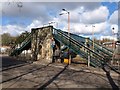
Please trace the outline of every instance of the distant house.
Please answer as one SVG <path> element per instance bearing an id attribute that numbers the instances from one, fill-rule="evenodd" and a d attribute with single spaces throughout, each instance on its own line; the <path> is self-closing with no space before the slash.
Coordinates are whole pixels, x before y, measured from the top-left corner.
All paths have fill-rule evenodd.
<path id="1" fill-rule="evenodd" d="M 0 52 L 1 54 L 8 53 L 8 50 L 11 48 L 8 46 L 0 46 Z"/>
<path id="2" fill-rule="evenodd" d="M 117 40 L 116 42 L 104 42 L 103 45 L 109 48 L 116 48 L 119 44 L 120 46 L 120 44 Z"/>

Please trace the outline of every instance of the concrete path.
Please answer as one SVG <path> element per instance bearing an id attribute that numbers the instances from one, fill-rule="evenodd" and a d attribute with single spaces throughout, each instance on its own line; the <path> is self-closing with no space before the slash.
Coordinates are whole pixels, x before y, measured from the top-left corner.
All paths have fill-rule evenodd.
<path id="1" fill-rule="evenodd" d="M 51 64 L 43 64 L 37 61 L 38 62 L 30 63 L 14 59 L 4 56 L 2 60 L 4 63 L 2 64 L 5 64 L 4 60 L 5 61 L 7 61 L 5 66 L 1 72 L 2 72 L 2 83 L 1 81 L 2 88 L 33 88 L 36 90 L 36 89 L 51 88 L 57 88 L 55 89 L 62 88 L 118 88 L 116 89 L 120 88 L 120 77 L 118 74 L 112 73 L 109 74 L 100 69 L 91 68 L 85 67 L 87 66 L 75 65 L 73 64 L 69 66 L 67 66 L 64 64 L 57 63 Z M 17 64 L 10 65 L 11 61 L 12 61 Z M 10 60 L 10 62 L 8 65 L 8 61 Z M 17 63 L 20 62 L 22 63 Z"/>

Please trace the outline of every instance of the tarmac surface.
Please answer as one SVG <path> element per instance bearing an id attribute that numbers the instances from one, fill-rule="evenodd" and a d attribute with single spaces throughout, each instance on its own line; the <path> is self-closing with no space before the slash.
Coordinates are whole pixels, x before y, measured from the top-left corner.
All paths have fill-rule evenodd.
<path id="1" fill-rule="evenodd" d="M 98 68 L 88 67 L 84 65 L 76 64 L 72 64 L 68 66 L 69 65 L 58 63 L 54 63 L 46 64 L 39 61 L 33 62 L 28 62 L 24 60 L 18 60 L 14 58 L 6 56 L 2 56 L 2 70 L 0 71 L 2 74 L 2 80 L 0 84 L 2 85 L 2 88 L 33 88 L 34 90 L 48 88 L 53 88 L 57 89 L 64 88 L 97 88 L 112 88 L 110 89 L 116 88 L 116 90 L 119 90 L 120 86 L 120 75 L 114 72 L 110 71 L 110 73 L 108 73 Z"/>

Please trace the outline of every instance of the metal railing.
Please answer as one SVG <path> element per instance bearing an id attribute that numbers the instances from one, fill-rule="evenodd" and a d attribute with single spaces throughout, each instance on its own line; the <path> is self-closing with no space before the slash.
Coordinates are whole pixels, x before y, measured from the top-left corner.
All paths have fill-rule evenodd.
<path id="1" fill-rule="evenodd" d="M 66 32 L 65 34 L 64 32 L 60 30 L 54 29 L 56 33 L 55 32 L 54 37 L 60 41 L 61 42 L 68 46 L 69 45 L 69 41 L 68 41 L 70 37 L 70 47 L 73 51 L 87 59 L 88 57 L 88 53 L 91 57 L 92 63 L 94 63 L 94 66 L 101 66 L 104 62 L 104 57 L 98 53 L 95 52 L 83 44 L 77 41 L 73 38 L 68 36 Z M 95 65 L 96 64 L 98 65 Z"/>
<path id="2" fill-rule="evenodd" d="M 30 43 L 31 39 L 31 32 L 30 34 L 26 36 L 26 38 L 21 42 L 23 43 L 21 43 L 19 48 L 16 48 L 16 46 L 19 44 L 17 44 L 14 46 L 15 48 L 12 49 L 10 53 L 10 56 L 14 56 L 15 54 L 15 56 L 21 53 L 23 48 L 29 43 Z"/>

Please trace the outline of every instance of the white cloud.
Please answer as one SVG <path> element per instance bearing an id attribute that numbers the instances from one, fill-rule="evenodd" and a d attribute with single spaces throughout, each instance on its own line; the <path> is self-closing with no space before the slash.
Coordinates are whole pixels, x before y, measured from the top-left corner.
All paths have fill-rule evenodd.
<path id="1" fill-rule="evenodd" d="M 40 21 L 36 20 L 34 20 L 31 24 L 26 27 L 24 27 L 17 25 L 11 25 L 1 26 L 2 28 L 1 27 L 2 31 L 1 29 L 2 32 L 0 34 L 6 33 L 10 33 L 12 36 L 16 36 L 21 34 L 22 33 L 26 31 L 31 32 L 32 27 L 33 28 L 42 27 L 41 25 L 42 25 Z"/>
<path id="2" fill-rule="evenodd" d="M 2 28 L 1 32 L 2 30 L 1 34 L 4 33 L 9 33 L 13 36 L 16 36 L 22 33 L 23 31 L 24 33 L 24 28 L 21 27 L 16 25 L 5 25 L 7 26 L 2 26 Z"/>
<path id="3" fill-rule="evenodd" d="M 85 24 L 75 23 L 71 23 L 71 24 L 70 30 L 71 28 L 70 32 L 72 33 L 79 34 L 92 34 L 94 31 L 95 34 L 100 33 L 100 34 L 106 31 L 109 26 L 107 22 L 101 22 L 103 23 L 89 24 Z M 66 31 L 67 31 L 67 24 L 66 27 L 62 28 Z M 95 27 L 94 28 L 94 26 L 95 26 Z"/>
<path id="4" fill-rule="evenodd" d="M 45 19 L 43 20 L 47 19 L 45 20 L 49 19 L 50 15 L 49 17 L 49 12 L 60 13 L 61 9 L 64 8 L 68 9 L 69 10 L 73 10 L 79 6 L 83 6 L 82 5 L 87 9 L 90 9 L 91 10 L 99 6 L 101 4 L 98 2 L 94 3 L 82 2 L 65 2 L 67 3 L 61 2 L 55 2 L 57 3 L 53 2 L 55 3 L 51 2 L 22 2 L 22 6 L 21 8 L 17 6 L 19 5 L 16 5 L 20 3 L 16 2 L 18 3 L 14 2 L 11 2 L 9 5 L 9 2 L 5 2 L 7 3 L 2 3 L 2 8 L 4 16 L 11 17 L 19 17 L 23 16 L 23 17 L 27 18 L 29 17 L 33 19 L 33 20 L 39 17 L 43 17 L 40 19 Z"/>
<path id="5" fill-rule="evenodd" d="M 100 7 L 99 8 L 92 11 L 84 12 L 81 16 L 83 24 L 84 23 L 90 24 L 97 23 L 105 22 L 106 21 L 109 14 L 109 12 L 107 8 L 108 7 L 102 6 Z"/>
<path id="6" fill-rule="evenodd" d="M 33 20 L 33 22 L 29 25 L 27 26 L 25 30 L 30 31 L 31 31 L 32 27 L 33 28 L 43 27 L 41 26 L 43 25 L 41 21 L 37 20 Z"/>
<path id="7" fill-rule="evenodd" d="M 20 7 L 22 8 L 18 7 L 17 3 L 14 2 L 13 4 L 13 2 L 9 4 L 7 3 L 3 3 L 2 5 L 2 9 L 3 13 L 2 13 L 4 17 L 10 18 L 14 18 L 14 20 L 17 19 L 16 21 L 19 22 L 19 19 L 23 18 L 25 20 L 30 19 L 28 20 L 32 21 L 36 19 L 38 19 L 44 22 L 46 19 L 46 21 L 50 20 L 48 12 L 46 5 L 39 2 L 38 3 L 36 2 L 24 2 L 22 3 L 22 7 Z"/>
<path id="8" fill-rule="evenodd" d="M 73 10 L 70 10 L 70 21 L 73 23 L 79 23 L 77 22 L 87 24 L 92 24 L 104 22 L 106 21 L 109 14 L 109 9 L 108 11 L 107 7 L 103 6 L 101 6 L 91 11 L 92 10 L 85 9 L 85 7 L 84 6 L 80 6 L 75 9 Z M 62 18 L 61 19 L 65 21 L 67 21 L 67 13 L 65 16 L 65 14 L 61 16 Z"/>
<path id="9" fill-rule="evenodd" d="M 67 31 L 68 26 L 67 28 L 68 23 L 67 20 L 68 20 L 67 15 L 58 16 L 58 15 L 62 9 L 63 8 L 68 9 L 66 10 L 70 11 L 70 18 L 71 32 L 77 34 L 92 34 L 92 24 L 95 25 L 94 30 L 94 32 L 95 34 L 108 32 L 108 29 L 110 29 L 110 26 L 108 22 L 107 24 L 107 18 L 109 14 L 108 8 L 104 6 L 100 6 L 99 3 L 89 2 L 90 3 L 82 3 L 84 2 L 76 3 L 54 3 L 54 6 L 53 3 L 33 3 L 29 2 L 27 3 L 23 3 L 23 8 L 21 8 L 21 12 L 19 12 L 19 8 L 15 8 L 15 3 L 14 5 L 12 4 L 9 6 L 4 6 L 4 8 L 3 8 L 5 12 L 4 15 L 9 17 L 13 17 L 17 16 L 18 17 L 23 17 L 26 21 L 26 17 L 27 19 L 31 19 L 32 22 L 28 22 L 31 23 L 27 26 L 23 28 L 22 26 L 14 25 L 9 25 L 3 26 L 4 32 L 8 32 L 12 34 L 13 35 L 17 35 L 24 31 L 31 31 L 31 27 L 32 28 L 42 27 L 44 25 L 42 24 L 47 24 L 51 21 L 54 21 L 58 23 L 52 24 L 56 27 L 61 28 L 65 31 Z M 85 27 L 86 24 L 89 27 Z M 77 13 L 82 13 L 81 15 Z M 57 17 L 55 18 L 54 16 L 56 15 Z M 112 15 L 111 18 L 113 17 Z M 81 23 L 80 21 L 81 18 Z"/>
<path id="10" fill-rule="evenodd" d="M 115 12 L 110 16 L 109 23 L 114 24 L 118 24 L 118 10 L 115 10 L 117 11 L 113 11 Z"/>

